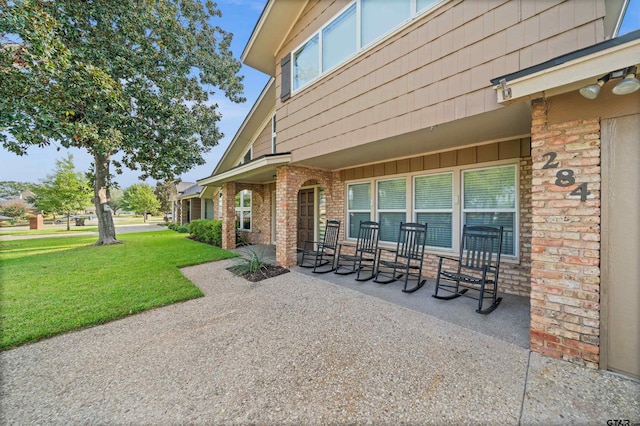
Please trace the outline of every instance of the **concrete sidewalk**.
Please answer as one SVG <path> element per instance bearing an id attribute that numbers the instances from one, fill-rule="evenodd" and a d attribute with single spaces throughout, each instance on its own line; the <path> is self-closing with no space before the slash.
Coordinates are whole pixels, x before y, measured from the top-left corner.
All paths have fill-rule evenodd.
<path id="1" fill-rule="evenodd" d="M 184 274 L 206 292 L 202 298 L 150 311 L 104 325 L 61 336 L 1 353 L 0 422 L 4 424 L 150 423 L 273 424 L 606 424 L 608 419 L 626 419 L 631 424 L 640 422 L 640 383 L 607 373 L 591 370 L 535 354 L 522 347 L 295 271 L 257 283 L 250 283 L 228 272 L 232 259 L 183 269 Z"/>

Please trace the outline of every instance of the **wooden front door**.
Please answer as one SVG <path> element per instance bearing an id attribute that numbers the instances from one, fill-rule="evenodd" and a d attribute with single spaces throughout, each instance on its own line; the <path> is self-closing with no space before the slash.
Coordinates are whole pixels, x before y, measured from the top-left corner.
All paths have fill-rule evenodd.
<path id="1" fill-rule="evenodd" d="M 314 193 L 314 189 L 304 189 L 299 191 L 298 198 L 298 209 L 297 232 L 297 247 L 302 248 L 305 241 L 314 241 L 314 213 L 315 209 L 314 202 L 315 197 Z"/>

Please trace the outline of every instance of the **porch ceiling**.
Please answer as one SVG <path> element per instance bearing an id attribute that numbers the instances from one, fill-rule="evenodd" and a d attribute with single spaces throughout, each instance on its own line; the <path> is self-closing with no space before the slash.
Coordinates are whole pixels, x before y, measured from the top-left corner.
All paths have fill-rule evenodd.
<path id="1" fill-rule="evenodd" d="M 479 144 L 520 138 L 530 135 L 531 125 L 531 113 L 529 103 L 520 103 L 499 108 L 490 112 L 404 134 L 399 136 L 353 146 L 349 148 L 340 147 L 337 151 L 329 152 L 319 155 L 314 152 L 317 148 L 313 145 L 295 151 L 291 163 L 334 170 L 403 158 Z"/>

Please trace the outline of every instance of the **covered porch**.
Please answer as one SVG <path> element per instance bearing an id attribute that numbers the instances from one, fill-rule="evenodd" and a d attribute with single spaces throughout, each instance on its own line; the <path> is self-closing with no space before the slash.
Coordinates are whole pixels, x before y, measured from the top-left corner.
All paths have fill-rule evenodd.
<path id="1" fill-rule="evenodd" d="M 384 285 L 376 283 L 371 280 L 359 282 L 354 279 L 355 275 L 338 275 L 333 273 L 321 274 L 313 274 L 310 269 L 293 266 L 291 270 L 305 275 L 312 276 L 329 284 L 351 289 L 364 295 L 374 297 L 404 308 L 431 316 L 443 321 L 493 337 L 524 348 L 529 348 L 530 306 L 530 302 L 528 297 L 499 293 L 503 300 L 499 308 L 489 315 L 479 315 L 475 312 L 477 301 L 463 297 L 450 301 L 437 300 L 430 296 L 434 293 L 435 279 L 428 279 L 426 284 L 418 291 L 412 294 L 408 294 L 401 291 L 403 283 L 399 281 Z M 240 254 L 246 253 L 248 247 L 264 256 L 265 260 L 275 264 L 276 254 L 276 245 L 257 244 L 237 248 L 232 250 Z"/>

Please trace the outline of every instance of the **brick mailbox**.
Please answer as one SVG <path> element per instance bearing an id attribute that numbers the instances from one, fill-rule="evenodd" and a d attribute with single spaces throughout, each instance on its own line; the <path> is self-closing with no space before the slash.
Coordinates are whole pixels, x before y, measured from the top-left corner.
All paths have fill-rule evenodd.
<path id="1" fill-rule="evenodd" d="M 30 217 L 30 230 L 39 230 L 44 228 L 43 214 L 37 214 L 37 215 Z"/>

